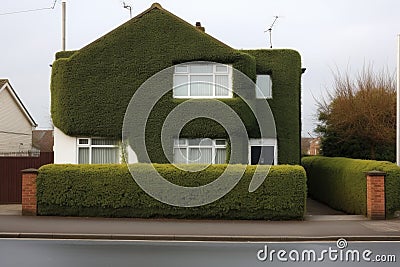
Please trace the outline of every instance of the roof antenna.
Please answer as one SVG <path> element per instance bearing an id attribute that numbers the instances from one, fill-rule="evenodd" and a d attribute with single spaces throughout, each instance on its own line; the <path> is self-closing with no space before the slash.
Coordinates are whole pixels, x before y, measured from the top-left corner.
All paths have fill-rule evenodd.
<path id="1" fill-rule="evenodd" d="M 280 16 L 274 16 L 274 20 L 270 27 L 265 31 L 263 32 L 269 32 L 270 42 L 270 48 L 274 47 L 272 45 L 272 29 L 276 22 L 279 17 Z"/>
<path id="2" fill-rule="evenodd" d="M 123 4 L 123 8 L 125 8 L 129 10 L 130 14 L 130 18 L 132 18 L 132 8 L 129 4 L 128 6 L 124 1 Z"/>

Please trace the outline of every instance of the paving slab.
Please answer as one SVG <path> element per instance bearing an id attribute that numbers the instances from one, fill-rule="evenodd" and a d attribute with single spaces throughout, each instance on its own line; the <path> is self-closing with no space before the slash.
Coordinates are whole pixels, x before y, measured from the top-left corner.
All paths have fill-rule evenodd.
<path id="1" fill-rule="evenodd" d="M 1 204 L 0 207 L 0 215 L 22 215 L 22 205 L 20 204 Z"/>
<path id="2" fill-rule="evenodd" d="M 231 240 L 254 241 L 289 240 L 335 240 L 341 237 L 351 240 L 400 240 L 400 220 L 378 221 L 359 220 L 323 221 L 246 221 L 234 220 L 230 221 L 222 220 L 189 220 L 155 219 L 98 218 L 27 216 L 4 216 L 0 217 L 0 237 L 5 238 L 12 236 L 35 238 L 77 238 L 92 239 L 97 237 L 103 239 L 161 240 L 213 240 L 218 241 Z"/>

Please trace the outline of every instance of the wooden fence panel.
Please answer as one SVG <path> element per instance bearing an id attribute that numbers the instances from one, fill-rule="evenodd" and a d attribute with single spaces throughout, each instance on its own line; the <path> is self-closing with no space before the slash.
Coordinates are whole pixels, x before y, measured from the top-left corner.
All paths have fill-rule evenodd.
<path id="1" fill-rule="evenodd" d="M 21 170 L 29 168 L 38 168 L 44 165 L 49 164 L 54 162 L 54 152 L 41 152 L 39 157 L 0 157 L 0 204 L 21 204 L 21 189 L 22 179 Z"/>

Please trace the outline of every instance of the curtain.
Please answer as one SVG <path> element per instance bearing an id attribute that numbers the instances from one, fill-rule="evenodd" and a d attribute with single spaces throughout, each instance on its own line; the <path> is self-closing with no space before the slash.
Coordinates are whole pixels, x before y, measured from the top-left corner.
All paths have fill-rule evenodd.
<path id="1" fill-rule="evenodd" d="M 216 93 L 215 91 L 216 96 L 228 96 L 229 94 L 229 82 L 228 75 L 216 75 L 215 77 L 216 89 Z"/>
<path id="2" fill-rule="evenodd" d="M 78 164 L 89 164 L 89 147 L 84 147 L 86 148 L 79 148 L 78 151 Z"/>
<path id="3" fill-rule="evenodd" d="M 215 164 L 225 164 L 226 162 L 226 149 L 224 148 L 218 148 L 217 147 L 216 152 Z"/>
<path id="4" fill-rule="evenodd" d="M 174 75 L 173 90 L 173 95 L 176 96 L 188 96 L 188 76 L 186 75 Z"/>
<path id="5" fill-rule="evenodd" d="M 193 96 L 212 96 L 213 94 L 213 76 L 211 75 L 191 75 L 190 80 L 190 95 Z"/>
<path id="6" fill-rule="evenodd" d="M 204 163 L 207 164 L 211 164 L 212 162 L 212 148 L 190 148 L 189 151 L 189 163 L 193 163 L 200 164 Z"/>
<path id="7" fill-rule="evenodd" d="M 173 162 L 177 164 L 182 163 L 187 163 L 186 148 L 175 148 L 174 151 L 174 155 Z"/>
<path id="8" fill-rule="evenodd" d="M 92 150 L 92 164 L 98 164 L 115 163 L 119 163 L 119 151 L 118 147 L 112 148 L 97 148 L 93 147 Z"/>
<path id="9" fill-rule="evenodd" d="M 271 98 L 272 96 L 272 82 L 269 75 L 257 75 L 256 86 L 256 97 L 259 98 Z"/>

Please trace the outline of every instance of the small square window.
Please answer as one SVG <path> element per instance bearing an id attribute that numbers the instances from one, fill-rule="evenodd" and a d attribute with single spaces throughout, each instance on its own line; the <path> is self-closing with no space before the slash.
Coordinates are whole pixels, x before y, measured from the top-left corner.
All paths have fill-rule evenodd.
<path id="1" fill-rule="evenodd" d="M 108 146 L 106 145 L 111 146 L 116 146 L 118 145 L 118 141 L 113 139 L 103 139 L 93 138 L 92 141 L 92 145 L 99 145 Z"/>
<path id="2" fill-rule="evenodd" d="M 191 145 L 200 145 L 200 143 L 202 139 L 188 139 L 188 144 Z"/>
<path id="3" fill-rule="evenodd" d="M 186 145 L 186 139 L 174 139 L 174 145 Z"/>
<path id="4" fill-rule="evenodd" d="M 216 145 L 221 145 L 225 146 L 226 145 L 226 141 L 224 140 L 216 140 Z"/>
<path id="5" fill-rule="evenodd" d="M 208 74 L 209 73 L 213 73 L 213 65 L 207 64 L 191 64 L 190 67 L 190 72 L 193 73 L 204 73 Z"/>
<path id="6" fill-rule="evenodd" d="M 188 66 L 186 65 L 179 65 L 175 67 L 175 73 L 188 73 Z"/>
<path id="7" fill-rule="evenodd" d="M 219 73 L 228 73 L 228 67 L 224 65 L 216 65 L 216 72 Z"/>
<path id="8" fill-rule="evenodd" d="M 272 82 L 270 76 L 271 75 L 257 75 L 256 86 L 256 98 L 263 99 L 268 99 L 272 98 Z"/>
<path id="9" fill-rule="evenodd" d="M 82 145 L 88 145 L 89 143 L 89 139 L 79 139 L 79 144 Z"/>

